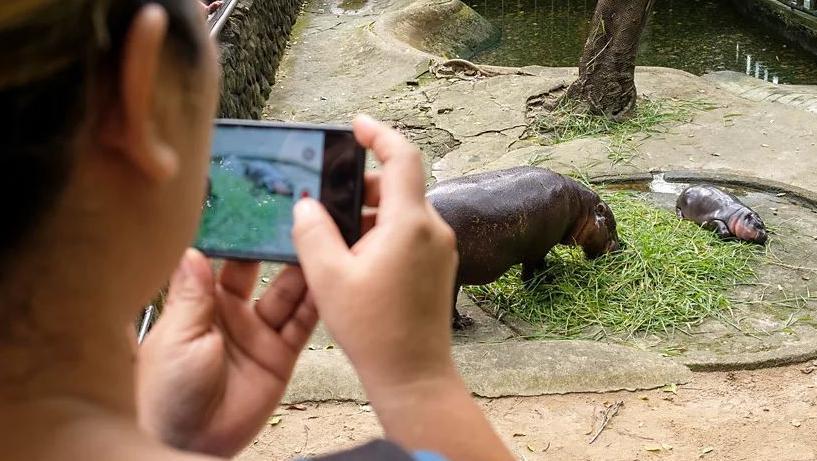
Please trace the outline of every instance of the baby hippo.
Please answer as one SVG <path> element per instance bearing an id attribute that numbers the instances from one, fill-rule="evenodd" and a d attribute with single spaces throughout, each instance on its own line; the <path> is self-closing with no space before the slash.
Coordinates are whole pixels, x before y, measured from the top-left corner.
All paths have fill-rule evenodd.
<path id="1" fill-rule="evenodd" d="M 758 214 L 739 201 L 735 196 L 710 185 L 694 185 L 685 189 L 678 198 L 676 205 L 676 211 L 679 218 L 693 221 L 705 229 L 714 231 L 722 238 L 726 239 L 731 238 L 765 245 L 768 237 L 763 221 Z"/>
<path id="2" fill-rule="evenodd" d="M 472 320 L 459 314 L 456 308 L 456 298 L 461 285 L 480 285 L 493 282 L 515 264 L 522 263 L 522 280 L 527 282 L 531 281 L 536 271 L 544 268 L 544 258 L 556 244 L 580 245 L 588 258 L 595 258 L 619 248 L 615 219 L 609 207 L 593 191 L 573 180 L 549 170 L 535 167 L 518 167 L 509 169 L 462 177 L 438 183 L 428 191 L 427 198 L 456 234 L 459 259 L 454 296 L 453 327 L 459 330 L 472 324 Z"/>

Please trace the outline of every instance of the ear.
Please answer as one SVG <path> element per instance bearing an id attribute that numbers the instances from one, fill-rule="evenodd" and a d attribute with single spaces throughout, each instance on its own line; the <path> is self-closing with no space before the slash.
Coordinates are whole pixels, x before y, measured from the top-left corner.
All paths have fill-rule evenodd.
<path id="1" fill-rule="evenodd" d="M 150 180 L 162 182 L 174 176 L 179 168 L 179 160 L 176 153 L 157 136 L 154 107 L 159 85 L 159 72 L 167 29 L 167 16 L 165 11 L 160 5 L 152 4 L 143 7 L 138 11 L 127 33 L 121 54 L 119 88 L 113 116 L 104 121 L 103 137 L 102 142 L 121 154 Z"/>
<path id="2" fill-rule="evenodd" d="M 595 213 L 599 215 L 603 215 L 605 213 L 606 209 L 604 203 L 600 202 L 594 208 Z"/>

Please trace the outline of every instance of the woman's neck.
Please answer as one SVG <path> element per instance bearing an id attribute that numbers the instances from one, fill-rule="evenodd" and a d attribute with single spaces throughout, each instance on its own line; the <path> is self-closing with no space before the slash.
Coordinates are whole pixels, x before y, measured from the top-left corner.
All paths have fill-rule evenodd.
<path id="1" fill-rule="evenodd" d="M 134 395 L 135 334 L 126 309 L 116 305 L 102 290 L 95 294 L 92 289 L 82 290 L 78 284 L 57 284 L 50 275 L 54 272 L 30 283 L 18 281 L 12 288 L 1 291 L 17 295 L 6 296 L 0 308 L 6 315 L 1 316 L 4 324 L 0 331 L 0 407 L 10 404 L 39 403 L 50 400 L 78 400 L 118 414 L 135 415 Z"/>

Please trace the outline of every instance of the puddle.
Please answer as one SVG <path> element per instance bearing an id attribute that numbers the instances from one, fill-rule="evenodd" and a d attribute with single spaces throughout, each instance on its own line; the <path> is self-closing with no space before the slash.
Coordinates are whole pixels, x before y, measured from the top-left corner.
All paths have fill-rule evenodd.
<path id="1" fill-rule="evenodd" d="M 664 0 L 655 3 L 653 13 L 643 34 L 637 63 L 641 65 L 670 67 L 684 70 L 698 75 L 721 70 L 748 72 L 761 78 L 767 77 L 771 81 L 777 75 L 780 83 L 801 84 L 817 84 L 817 58 L 740 15 L 727 1 L 711 0 Z M 497 25 L 502 31 L 502 39 L 498 46 L 474 57 L 477 62 L 508 66 L 540 65 L 574 67 L 578 64 L 596 2 L 569 0 L 472 0 L 466 2 L 476 11 Z"/>
<path id="2" fill-rule="evenodd" d="M 343 0 L 339 2 L 333 2 L 330 6 L 330 13 L 338 15 L 361 15 L 371 10 L 371 3 L 367 0 Z"/>
<path id="3" fill-rule="evenodd" d="M 653 175 L 653 180 L 649 184 L 648 188 L 650 192 L 669 194 L 680 194 L 690 184 L 678 183 L 670 183 L 665 180 L 665 174 L 662 173 Z"/>

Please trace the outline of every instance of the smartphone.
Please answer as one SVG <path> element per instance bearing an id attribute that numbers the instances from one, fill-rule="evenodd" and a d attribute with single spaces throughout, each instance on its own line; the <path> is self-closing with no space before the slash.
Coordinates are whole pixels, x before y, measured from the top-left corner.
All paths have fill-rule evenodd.
<path id="1" fill-rule="evenodd" d="M 332 216 L 346 242 L 350 246 L 360 238 L 361 212 L 363 196 L 363 175 L 365 164 L 365 149 L 358 145 L 350 127 L 241 120 L 216 120 L 208 183 L 198 235 L 195 246 L 209 257 L 244 260 L 298 263 L 291 236 L 294 204 L 302 197 L 310 197 L 320 201 Z"/>

